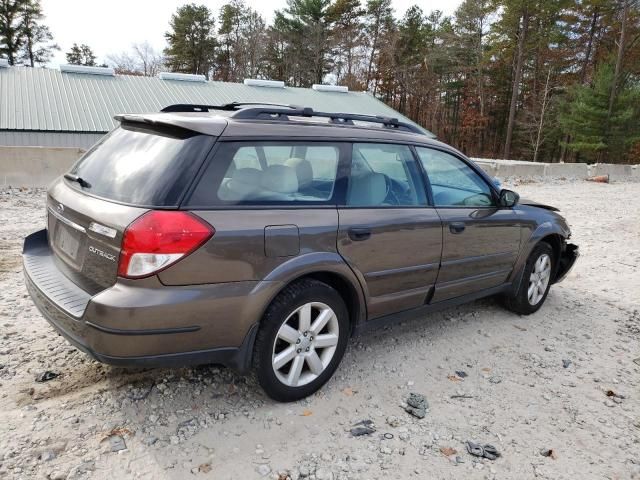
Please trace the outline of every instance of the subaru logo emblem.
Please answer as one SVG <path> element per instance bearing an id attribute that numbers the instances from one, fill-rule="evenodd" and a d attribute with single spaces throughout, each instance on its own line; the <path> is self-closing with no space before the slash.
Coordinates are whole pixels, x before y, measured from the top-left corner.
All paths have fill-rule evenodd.
<path id="1" fill-rule="evenodd" d="M 58 204 L 57 209 L 60 212 L 64 212 L 64 205 L 62 204 Z"/>

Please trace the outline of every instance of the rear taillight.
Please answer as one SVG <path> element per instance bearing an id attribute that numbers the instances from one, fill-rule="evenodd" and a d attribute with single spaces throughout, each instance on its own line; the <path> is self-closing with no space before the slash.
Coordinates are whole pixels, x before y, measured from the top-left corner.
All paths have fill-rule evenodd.
<path id="1" fill-rule="evenodd" d="M 139 278 L 149 276 L 171 265 L 192 252 L 202 245 L 215 234 L 215 229 L 203 220 L 193 214 L 177 211 L 150 211 L 140 217 L 128 226 L 124 233 L 122 248 L 119 261 L 118 275 L 127 278 Z"/>

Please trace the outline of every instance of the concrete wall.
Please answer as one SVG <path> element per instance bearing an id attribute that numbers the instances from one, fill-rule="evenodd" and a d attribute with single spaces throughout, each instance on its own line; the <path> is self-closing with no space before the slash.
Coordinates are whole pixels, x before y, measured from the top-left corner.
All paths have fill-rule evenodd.
<path id="1" fill-rule="evenodd" d="M 475 162 L 490 175 L 502 179 L 516 178 L 522 180 L 542 181 L 551 180 L 583 180 L 593 176 L 609 175 L 610 181 L 640 181 L 640 165 L 598 164 L 589 165 L 584 163 L 537 163 L 522 161 L 473 158 Z"/>
<path id="2" fill-rule="evenodd" d="M 83 154 L 84 150 L 78 148 L 30 147 L 8 147 L 0 146 L 0 185 L 20 187 L 20 186 L 35 187 L 46 186 L 59 176 L 68 170 L 75 161 Z"/>

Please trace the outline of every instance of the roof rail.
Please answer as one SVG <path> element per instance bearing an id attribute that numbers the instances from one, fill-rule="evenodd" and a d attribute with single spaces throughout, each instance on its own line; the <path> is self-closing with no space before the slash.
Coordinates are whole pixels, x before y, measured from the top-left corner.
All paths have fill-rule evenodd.
<path id="1" fill-rule="evenodd" d="M 219 105 L 209 105 L 187 104 L 176 104 L 165 107 L 160 111 L 164 113 L 175 112 L 206 112 L 212 110 L 234 111 L 246 106 L 257 106 L 259 105 L 273 107 L 292 108 L 290 109 L 301 108 L 291 105 L 281 104 L 266 102 L 231 102 L 231 103 Z"/>
<path id="2" fill-rule="evenodd" d="M 214 110 L 235 112 L 231 115 L 234 119 L 246 120 L 251 119 L 257 120 L 288 121 L 290 116 L 299 117 L 314 117 L 329 118 L 331 124 L 354 126 L 354 121 L 381 124 L 386 128 L 399 130 L 426 135 L 425 131 L 416 125 L 400 121 L 397 118 L 360 114 L 318 112 L 309 107 L 305 107 L 265 102 L 233 102 L 228 104 L 218 105 L 180 104 L 170 105 L 162 109 L 162 113 L 177 112 L 206 112 Z"/>
<path id="3" fill-rule="evenodd" d="M 359 114 L 339 113 L 318 112 L 308 107 L 296 107 L 288 106 L 287 110 L 279 108 L 245 108 L 239 109 L 231 116 L 235 119 L 257 119 L 281 121 L 289 121 L 289 116 L 308 117 L 314 117 L 329 118 L 331 124 L 345 125 L 349 125 L 353 126 L 355 121 L 381 124 L 386 128 L 402 130 L 425 135 L 425 132 L 417 126 L 406 122 L 401 122 L 396 118 L 380 116 Z"/>

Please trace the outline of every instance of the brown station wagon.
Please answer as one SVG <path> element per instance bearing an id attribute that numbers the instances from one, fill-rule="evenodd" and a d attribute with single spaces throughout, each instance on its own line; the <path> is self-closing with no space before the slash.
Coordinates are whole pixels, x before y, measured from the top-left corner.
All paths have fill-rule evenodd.
<path id="1" fill-rule="evenodd" d="M 26 284 L 33 300 L 48 321 L 73 344 L 99 361 L 117 365 L 158 366 L 217 363 L 245 371 L 253 367 L 264 390 L 274 399 L 291 402 L 319 389 L 335 372 L 353 332 L 409 315 L 416 315 L 492 295 L 500 295 L 508 308 L 519 314 L 531 314 L 543 305 L 551 284 L 561 281 L 577 259 L 578 247 L 568 243 L 570 228 L 553 207 L 522 200 L 512 191 L 499 189 L 491 178 L 460 152 L 427 136 L 420 128 L 392 118 L 317 112 L 309 108 L 235 103 L 221 106 L 172 105 L 160 113 L 116 116 L 121 124 L 84 155 L 69 171 L 50 186 L 47 197 L 48 227 L 25 238 L 23 257 Z"/>

